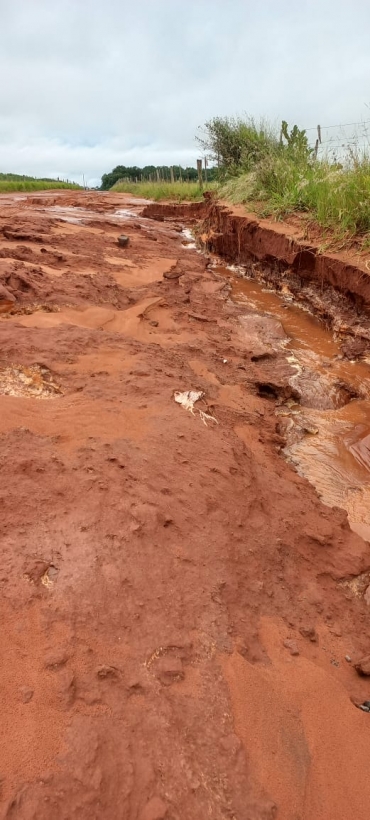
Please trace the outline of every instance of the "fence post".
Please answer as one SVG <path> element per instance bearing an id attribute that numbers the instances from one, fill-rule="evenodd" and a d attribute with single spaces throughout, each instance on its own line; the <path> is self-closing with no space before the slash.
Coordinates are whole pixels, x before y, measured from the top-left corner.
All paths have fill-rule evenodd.
<path id="1" fill-rule="evenodd" d="M 173 166 L 171 166 L 170 169 L 171 183 L 174 184 L 174 175 Z"/>
<path id="2" fill-rule="evenodd" d="M 199 185 L 201 189 L 203 188 L 203 184 L 202 167 L 202 159 L 198 159 L 197 162 L 197 167 L 198 175 Z"/>

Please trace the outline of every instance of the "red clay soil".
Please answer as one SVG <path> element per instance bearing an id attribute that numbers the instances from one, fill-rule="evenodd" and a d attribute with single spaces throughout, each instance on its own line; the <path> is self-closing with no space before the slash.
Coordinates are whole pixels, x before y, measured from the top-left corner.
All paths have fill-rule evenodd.
<path id="1" fill-rule="evenodd" d="M 271 360 L 262 352 L 280 332 L 279 323 L 232 304 L 225 281 L 207 266 L 207 258 L 188 248 L 176 222 L 143 218 L 140 206 L 121 195 L 64 192 L 28 197 L 0 198 L 0 342 L 1 652 L 0 681 L 2 726 L 0 762 L 2 820 L 330 820 L 368 820 L 370 805 L 370 715 L 353 705 L 370 699 L 370 676 L 357 673 L 353 665 L 370 653 L 369 608 L 360 586 L 370 568 L 370 546 L 350 530 L 345 512 L 323 506 L 314 490 L 279 454 L 282 440 L 276 432 L 275 397 L 261 387 L 271 382 Z M 203 391 L 192 413 L 173 399 L 176 391 Z M 117 245 L 122 232 L 130 238 L 127 249 Z M 275 350 L 274 369 L 286 373 Z M 119 218 L 115 209 L 130 210 Z"/>
<path id="2" fill-rule="evenodd" d="M 339 334 L 356 339 L 357 351 L 362 354 L 370 351 L 370 254 L 368 249 L 349 245 L 345 250 L 331 237 L 331 250 L 323 251 L 324 238 L 303 217 L 293 216 L 288 223 L 261 219 L 241 206 L 234 206 L 215 200 L 208 194 L 202 203 L 178 206 L 152 204 L 147 206 L 143 213 L 154 218 L 173 215 L 174 211 L 183 218 L 200 219 L 199 239 L 206 249 L 219 255 L 234 264 L 246 265 L 255 278 L 268 284 L 278 290 L 289 291 L 296 301 L 311 309 Z"/>

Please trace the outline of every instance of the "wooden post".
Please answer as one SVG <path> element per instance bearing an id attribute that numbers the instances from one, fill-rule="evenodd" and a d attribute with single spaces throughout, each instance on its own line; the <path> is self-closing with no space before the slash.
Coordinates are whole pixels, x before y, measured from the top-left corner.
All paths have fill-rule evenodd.
<path id="1" fill-rule="evenodd" d="M 203 185 L 202 166 L 202 159 L 198 159 L 197 162 L 197 166 L 199 185 L 202 190 L 203 189 Z"/>
<path id="2" fill-rule="evenodd" d="M 205 155 L 204 160 L 205 176 L 205 181 L 207 185 L 207 158 Z"/>
<path id="3" fill-rule="evenodd" d="M 170 169 L 171 183 L 174 184 L 174 175 L 173 166 L 171 166 Z"/>
<path id="4" fill-rule="evenodd" d="M 161 180 L 160 176 L 160 172 L 158 168 L 157 167 L 156 172 L 157 181 L 159 184 Z"/>

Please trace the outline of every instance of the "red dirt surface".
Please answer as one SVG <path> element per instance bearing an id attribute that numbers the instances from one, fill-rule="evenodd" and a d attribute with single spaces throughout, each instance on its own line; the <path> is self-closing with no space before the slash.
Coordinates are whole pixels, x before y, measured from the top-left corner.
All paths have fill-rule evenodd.
<path id="1" fill-rule="evenodd" d="M 370 570 L 370 546 L 350 530 L 345 512 L 323 506 L 314 489 L 279 456 L 281 440 L 275 429 L 274 398 L 260 388 L 278 373 L 284 389 L 286 369 L 275 350 L 273 364 L 265 352 L 279 332 L 279 323 L 232 304 L 225 279 L 207 267 L 207 259 L 185 245 L 178 224 L 141 217 L 142 207 L 122 195 L 62 192 L 0 199 L 0 345 L 1 651 L 0 680 L 2 719 L 0 762 L 2 820 L 330 820 L 368 820 L 370 803 L 370 716 L 353 705 L 370 699 L 370 677 L 357 674 L 353 665 L 370 652 L 369 607 L 355 584 Z M 203 391 L 193 414 L 174 401 L 175 391 Z M 122 232 L 130 237 L 129 247 L 120 249 L 116 241 Z M 199 409 L 218 420 L 203 423 Z M 117 218 L 117 208 L 132 212 Z"/>

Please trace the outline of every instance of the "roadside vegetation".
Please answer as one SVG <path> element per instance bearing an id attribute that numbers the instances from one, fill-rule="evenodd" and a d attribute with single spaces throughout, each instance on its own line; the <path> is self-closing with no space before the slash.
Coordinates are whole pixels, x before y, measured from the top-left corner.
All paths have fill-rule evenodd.
<path id="1" fill-rule="evenodd" d="M 349 146 L 341 151 L 340 159 L 327 156 L 318 159 L 315 148 L 309 146 L 306 132 L 295 126 L 290 130 L 284 121 L 279 132 L 264 121 L 258 124 L 252 119 L 215 118 L 206 123 L 199 141 L 203 150 L 219 165 L 219 180 L 218 196 L 236 204 L 244 204 L 261 215 L 282 218 L 295 213 L 305 213 L 323 228 L 331 229 L 337 234 L 359 235 L 370 240 L 370 180 L 370 151 L 361 151 Z"/>
<path id="2" fill-rule="evenodd" d="M 188 201 L 196 201 L 201 200 L 205 190 L 216 189 L 216 183 L 206 183 L 202 189 L 198 182 L 190 182 L 180 181 L 172 183 L 170 182 L 144 182 L 132 183 L 122 180 L 114 185 L 112 191 L 123 193 L 129 193 L 135 196 L 156 201 L 169 200 L 177 202 Z"/>
<path id="3" fill-rule="evenodd" d="M 147 182 L 160 183 L 189 182 L 198 182 L 198 173 L 196 167 L 168 166 L 157 166 L 151 165 L 146 167 L 130 166 L 117 166 L 109 173 L 102 175 L 101 190 L 111 190 L 116 183 L 129 183 L 138 184 Z M 209 168 L 207 171 L 207 179 L 209 182 L 217 180 L 217 168 Z"/>
<path id="4" fill-rule="evenodd" d="M 70 182 L 51 179 L 40 179 L 28 176 L 13 174 L 0 173 L 0 193 L 23 191 L 28 192 L 55 189 L 80 189 L 79 185 Z"/>

